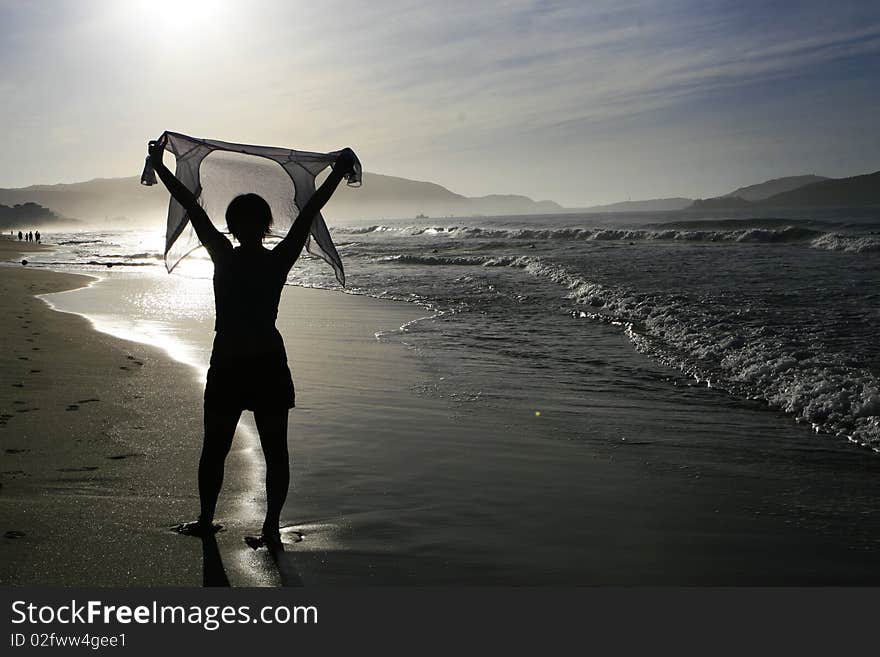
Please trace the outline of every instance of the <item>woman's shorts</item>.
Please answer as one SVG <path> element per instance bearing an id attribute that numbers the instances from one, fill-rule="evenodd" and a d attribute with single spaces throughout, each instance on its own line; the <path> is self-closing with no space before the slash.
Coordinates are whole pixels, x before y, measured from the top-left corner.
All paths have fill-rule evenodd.
<path id="1" fill-rule="evenodd" d="M 213 359 L 208 371 L 204 400 L 205 408 L 227 411 L 236 411 L 249 410 L 254 411 L 291 409 L 295 406 L 295 389 L 286 358 L 286 353 L 270 354 L 242 358 L 227 359 L 217 362 Z"/>

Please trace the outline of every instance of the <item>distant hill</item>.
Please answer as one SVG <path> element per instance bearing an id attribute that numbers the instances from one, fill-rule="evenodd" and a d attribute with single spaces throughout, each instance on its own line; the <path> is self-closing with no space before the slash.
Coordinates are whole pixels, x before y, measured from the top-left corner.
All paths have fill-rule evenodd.
<path id="1" fill-rule="evenodd" d="M 640 212 L 678 211 L 685 209 L 721 209 L 747 207 L 751 201 L 762 200 L 774 195 L 828 179 L 818 175 L 804 175 L 779 178 L 740 188 L 721 197 L 696 200 L 682 197 L 662 198 L 621 202 L 584 208 L 578 208 L 576 212 L 591 213 Z"/>
<path id="2" fill-rule="evenodd" d="M 328 203 L 326 213 L 328 217 L 345 219 L 368 218 L 407 218 L 422 214 L 431 217 L 489 215 L 543 214 L 565 212 L 564 208 L 553 201 L 536 201 L 521 195 L 490 195 L 478 197 L 467 197 L 453 192 L 438 184 L 379 174 L 364 172 L 362 188 L 340 187 Z"/>
<path id="3" fill-rule="evenodd" d="M 492 195 L 480 197 L 465 197 L 437 184 L 372 173 L 364 173 L 362 187 L 358 189 L 341 186 L 328 205 L 325 214 L 331 223 L 341 220 L 407 218 L 422 214 L 430 217 L 558 213 L 566 210 L 553 201 L 536 201 L 520 195 Z M 80 220 L 93 224 L 124 226 L 161 222 L 167 213 L 168 195 L 162 184 L 149 187 L 141 186 L 137 177 L 100 179 L 71 184 L 39 185 L 13 189 L 0 189 L 0 203 L 10 204 L 34 202 L 49 208 L 62 217 Z"/>
<path id="4" fill-rule="evenodd" d="M 688 209 L 697 209 L 702 210 L 744 208 L 752 206 L 756 204 L 746 200 L 737 196 L 726 196 L 706 199 L 696 199 Z"/>
<path id="5" fill-rule="evenodd" d="M 577 209 L 578 212 L 589 213 L 639 212 L 675 211 L 683 209 L 689 206 L 693 203 L 693 199 L 678 197 L 671 198 L 663 198 L 634 201 L 628 201 Z"/>
<path id="6" fill-rule="evenodd" d="M 115 220 L 125 225 L 160 216 L 167 211 L 167 193 L 163 196 L 158 187 L 145 187 L 139 184 L 139 178 L 98 179 L 73 184 L 35 185 L 22 188 L 0 189 L 0 203 L 10 204 L 15 203 L 35 202 L 50 209 L 61 218 L 86 222 L 107 224 Z"/>
<path id="7" fill-rule="evenodd" d="M 874 173 L 838 179 L 829 179 L 813 183 L 797 189 L 774 195 L 762 201 L 760 205 L 780 207 L 840 207 L 871 206 L 880 205 L 880 170 Z"/>
<path id="8" fill-rule="evenodd" d="M 10 206 L 0 204 L 0 230 L 4 231 L 9 229 L 24 230 L 36 228 L 50 224 L 56 224 L 60 222 L 59 217 L 49 209 L 33 202 L 27 202 Z"/>
<path id="9" fill-rule="evenodd" d="M 874 173 L 838 179 L 824 179 L 753 201 L 749 201 L 735 194 L 709 199 L 696 200 L 690 209 L 764 208 L 771 207 L 855 207 L 880 205 L 880 171 Z"/>
<path id="10" fill-rule="evenodd" d="M 466 197 L 462 214 L 485 215 L 547 214 L 564 212 L 565 208 L 553 201 L 549 200 L 535 201 L 528 197 L 521 195 L 504 195 L 495 194 L 479 197 Z"/>
<path id="11" fill-rule="evenodd" d="M 802 187 L 806 185 L 825 180 L 829 180 L 829 178 L 810 174 L 812 175 L 792 176 L 773 179 L 761 183 L 739 188 L 736 190 L 725 195 L 720 198 L 733 197 L 738 197 L 747 201 L 757 201 L 765 199 L 777 194 L 787 192 Z"/>

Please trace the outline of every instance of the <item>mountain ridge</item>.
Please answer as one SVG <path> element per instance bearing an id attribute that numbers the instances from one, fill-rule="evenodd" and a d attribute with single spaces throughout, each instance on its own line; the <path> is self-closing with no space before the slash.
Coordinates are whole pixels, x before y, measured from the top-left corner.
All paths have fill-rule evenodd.
<path id="1" fill-rule="evenodd" d="M 358 189 L 340 186 L 327 206 L 325 215 L 334 220 L 405 218 L 419 215 L 440 216 L 507 215 L 565 212 L 565 208 L 552 201 L 535 201 L 526 196 L 514 194 L 493 194 L 476 197 L 468 197 L 454 192 L 436 183 L 365 172 L 363 187 Z M 125 224 L 153 223 L 167 212 L 168 194 L 162 185 L 147 187 L 139 184 L 139 177 L 99 178 L 75 183 L 37 184 L 25 187 L 0 189 L 0 203 L 8 205 L 33 202 L 49 208 L 61 217 L 88 223 L 105 223 L 112 219 Z"/>
<path id="2" fill-rule="evenodd" d="M 880 206 L 880 171 L 841 178 L 826 178 L 754 201 L 750 201 L 734 195 L 695 200 L 690 209 L 768 208 L 773 207 L 861 207 Z"/>
<path id="3" fill-rule="evenodd" d="M 742 187 L 722 196 L 721 198 L 738 197 L 747 201 L 756 201 L 763 200 L 780 193 L 791 191 L 812 183 L 830 179 L 830 178 L 813 174 L 805 174 L 807 175 L 792 176 L 770 179 L 763 182 Z"/>
<path id="4" fill-rule="evenodd" d="M 587 213 L 641 212 L 664 211 L 672 211 L 684 209 L 692 203 L 694 199 L 682 197 L 669 197 L 667 198 L 659 198 L 631 201 L 625 201 L 582 208 L 577 208 L 576 211 Z"/>
<path id="5" fill-rule="evenodd" d="M 326 214 L 331 223 L 339 221 L 369 221 L 418 217 L 451 217 L 632 212 L 644 212 L 788 207 L 859 206 L 880 205 L 880 171 L 846 178 L 827 178 L 813 174 L 777 178 L 737 189 L 722 196 L 695 200 L 684 197 L 671 197 L 622 202 L 578 208 L 566 208 L 553 201 L 532 199 L 519 194 L 491 194 L 473 197 L 464 196 L 436 183 L 365 172 L 363 189 L 341 186 L 328 204 Z M 162 186 L 147 187 L 140 185 L 137 176 L 123 178 L 96 178 L 83 182 L 31 185 L 26 187 L 0 189 L 0 203 L 10 207 L 27 203 L 40 205 L 52 211 L 44 217 L 47 223 L 95 224 L 125 227 L 155 223 L 167 213 L 168 194 Z"/>

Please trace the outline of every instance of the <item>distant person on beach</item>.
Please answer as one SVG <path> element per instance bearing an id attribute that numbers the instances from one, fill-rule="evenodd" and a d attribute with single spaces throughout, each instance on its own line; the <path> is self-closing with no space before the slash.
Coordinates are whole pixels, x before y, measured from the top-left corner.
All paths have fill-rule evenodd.
<path id="1" fill-rule="evenodd" d="M 41 235 L 39 231 L 36 231 L 34 235 L 35 241 L 36 243 L 40 243 L 41 237 Z"/>
<path id="2" fill-rule="evenodd" d="M 266 463 L 267 510 L 259 539 L 265 545 L 280 544 L 280 516 L 289 488 L 289 461 L 287 441 L 288 411 L 295 406 L 295 393 L 282 338 L 275 325 L 280 297 L 288 273 L 303 249 L 315 217 L 330 198 L 343 178 L 352 171 L 356 158 L 350 149 L 343 150 L 328 177 L 303 208 L 284 239 L 271 250 L 261 244 L 273 221 L 270 205 L 257 194 L 246 194 L 235 197 L 228 205 L 225 216 L 228 229 L 240 244 L 236 248 L 213 224 L 196 198 L 163 164 L 164 142 L 149 142 L 150 163 L 171 194 L 187 211 L 189 219 L 201 243 L 207 250 L 214 264 L 215 336 L 204 396 L 204 438 L 198 470 L 200 514 L 197 520 L 173 528 L 182 534 L 204 536 L 218 531 L 221 526 L 212 522 L 224 474 L 224 464 L 243 410 L 253 411 Z"/>
<path id="3" fill-rule="evenodd" d="M 18 238 L 20 242 L 23 238 L 23 234 L 22 231 L 19 231 L 18 234 Z"/>

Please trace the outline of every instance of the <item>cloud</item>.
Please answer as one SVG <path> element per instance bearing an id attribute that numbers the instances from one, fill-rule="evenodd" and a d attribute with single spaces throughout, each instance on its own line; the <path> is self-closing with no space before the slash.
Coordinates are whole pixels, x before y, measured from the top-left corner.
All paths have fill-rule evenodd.
<path id="1" fill-rule="evenodd" d="M 374 170 L 438 180 L 466 193 L 519 192 L 576 203 L 611 200 L 624 191 L 615 178 L 635 165 L 632 152 L 639 149 L 642 159 L 656 161 L 668 153 L 643 151 L 645 144 L 668 145 L 678 141 L 681 185 L 669 194 L 707 184 L 704 168 L 729 166 L 709 152 L 723 144 L 750 151 L 730 138 L 775 139 L 780 152 L 797 150 L 805 136 L 783 116 L 805 112 L 817 120 L 835 109 L 859 125 L 873 96 L 865 86 L 880 60 L 880 10 L 875 3 L 761 2 L 471 2 L 291 3 L 275 0 L 245 4 L 217 1 L 202 21 L 170 30 L 167 16 L 157 16 L 151 29 L 150 2 L 134 17 L 127 2 L 0 3 L 0 48 L 6 65 L 0 73 L 0 88 L 17 90 L 1 116 L 18 140 L 37 149 L 48 125 L 102 148 L 79 172 L 53 168 L 35 157 L 0 167 L 0 181 L 30 182 L 44 170 L 51 179 L 77 179 L 86 171 L 119 176 L 153 130 L 169 127 L 206 136 L 320 149 L 351 143 Z M 558 176 L 560 166 L 589 166 L 595 182 L 575 190 Z M 851 130 L 831 125 L 824 146 L 851 151 Z M 645 171 L 635 195 L 669 183 L 666 173 Z M 848 99 L 843 105 L 820 91 L 831 88 Z M 859 167 L 871 155 L 863 150 L 848 166 Z M 794 165 L 780 155 L 778 168 Z M 724 174 L 734 178 L 744 171 L 729 169 Z M 808 109 L 794 102 L 810 97 Z"/>

